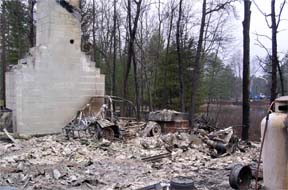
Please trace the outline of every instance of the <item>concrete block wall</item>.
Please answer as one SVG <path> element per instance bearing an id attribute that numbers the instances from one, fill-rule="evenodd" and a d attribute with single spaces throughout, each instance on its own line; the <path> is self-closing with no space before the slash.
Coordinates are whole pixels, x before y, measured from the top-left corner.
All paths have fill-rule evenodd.
<path id="1" fill-rule="evenodd" d="M 41 0 L 38 8 L 39 14 L 37 26 L 37 46 L 30 50 L 29 56 L 19 61 L 18 65 L 12 70 L 6 73 L 6 79 L 7 83 L 6 88 L 7 107 L 13 110 L 15 132 L 22 134 L 44 134 L 61 132 L 61 130 L 74 116 L 79 109 L 88 102 L 91 96 L 100 95 L 105 95 L 105 76 L 101 74 L 99 69 L 95 67 L 95 63 L 90 61 L 89 57 L 80 51 L 80 24 L 78 20 L 53 0 Z M 70 40 L 74 40 L 72 44 Z"/>

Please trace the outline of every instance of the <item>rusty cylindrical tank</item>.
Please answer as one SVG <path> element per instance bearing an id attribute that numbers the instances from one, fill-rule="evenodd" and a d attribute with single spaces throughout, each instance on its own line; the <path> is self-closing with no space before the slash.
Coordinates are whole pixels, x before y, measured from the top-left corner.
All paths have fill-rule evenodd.
<path id="1" fill-rule="evenodd" d="M 269 115 L 269 119 L 267 125 L 266 134 L 264 139 L 263 138 L 266 122 L 266 117 L 262 120 L 261 125 L 261 132 L 262 140 L 264 140 L 263 150 L 263 173 L 265 190 L 288 190 L 288 138 L 287 134 L 288 118 L 288 96 L 284 96 L 275 100 L 275 110 Z"/>

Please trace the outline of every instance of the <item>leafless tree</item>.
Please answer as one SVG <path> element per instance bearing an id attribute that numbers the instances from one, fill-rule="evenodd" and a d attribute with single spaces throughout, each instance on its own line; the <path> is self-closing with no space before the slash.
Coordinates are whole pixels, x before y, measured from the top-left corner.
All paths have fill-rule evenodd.
<path id="1" fill-rule="evenodd" d="M 36 38 L 35 33 L 34 17 L 34 16 L 36 1 L 37 0 L 30 0 L 28 1 L 29 7 L 29 29 L 30 27 L 29 33 L 29 37 L 30 47 L 33 47 L 35 44 L 35 39 L 36 41 L 35 36 Z"/>
<path id="2" fill-rule="evenodd" d="M 1 64 L 1 88 L 2 86 L 1 97 L 0 97 L 3 101 L 5 107 L 5 80 L 6 62 L 6 40 L 5 36 L 6 26 L 6 21 L 4 11 L 5 13 L 5 0 L 2 1 L 1 19 L 1 26 L 0 24 L 1 30 Z"/>
<path id="3" fill-rule="evenodd" d="M 242 108 L 243 112 L 242 123 L 243 126 L 242 131 L 242 139 L 244 140 L 248 140 L 249 138 L 249 134 L 250 118 L 249 120 L 250 112 L 250 98 L 249 100 L 250 92 L 250 21 L 251 13 L 250 9 L 251 5 L 251 1 L 249 0 L 245 0 L 244 3 L 244 11 L 243 32 L 243 99 Z"/>
<path id="4" fill-rule="evenodd" d="M 117 26 L 117 0 L 114 0 L 113 7 L 114 7 L 113 22 L 113 58 L 112 75 L 112 95 L 116 95 L 116 66 L 117 50 L 117 38 L 116 34 Z"/>
<path id="5" fill-rule="evenodd" d="M 137 75 L 137 64 L 135 56 L 134 41 L 135 43 L 137 29 L 139 17 L 140 17 L 142 0 L 134 0 L 132 1 L 136 6 L 136 10 L 134 18 L 133 19 L 132 12 L 131 0 L 127 0 L 127 9 L 128 29 L 129 38 L 128 41 L 128 46 L 127 63 L 125 71 L 125 74 L 123 88 L 123 97 L 127 99 L 128 82 L 129 74 L 131 66 L 132 61 L 133 63 L 134 76 L 135 90 L 136 101 L 137 115 L 138 120 L 140 118 L 140 114 L 139 93 L 139 87 Z"/>
<path id="6" fill-rule="evenodd" d="M 272 64 L 271 79 L 272 83 L 270 93 L 270 102 L 274 101 L 276 99 L 277 95 L 277 68 L 279 72 L 280 81 L 281 85 L 281 94 L 284 95 L 284 85 L 283 78 L 280 65 L 279 62 L 277 46 L 277 36 L 278 30 L 281 20 L 282 13 L 284 8 L 287 1 L 283 0 L 281 4 L 280 5 L 280 9 L 278 14 L 276 13 L 275 6 L 276 1 L 275 0 L 271 0 L 271 13 L 268 14 L 262 11 L 255 1 L 253 1 L 256 6 L 265 18 L 267 25 L 271 30 L 271 38 L 266 36 L 265 37 L 269 39 L 271 39 L 272 45 L 272 51 L 271 56 L 268 49 L 263 45 L 259 39 L 256 41 L 258 41 L 258 45 L 266 50 L 268 54 L 271 59 Z M 265 35 L 259 35 L 259 33 L 257 38 L 260 36 L 264 37 L 263 36 Z M 270 16 L 271 23 L 269 23 L 269 18 Z"/>
<path id="7" fill-rule="evenodd" d="M 177 24 L 176 39 L 177 48 L 178 66 L 179 87 L 180 103 L 180 109 L 183 113 L 185 110 L 184 92 L 184 86 L 183 71 L 182 58 L 181 51 L 182 53 L 181 46 L 181 40 L 183 32 L 182 27 L 181 29 L 182 11 L 182 6 L 183 0 L 179 0 L 179 7 Z"/>
<path id="8" fill-rule="evenodd" d="M 97 59 L 96 55 L 97 57 L 96 42 L 96 7 L 95 0 L 92 0 L 92 31 L 93 47 L 93 59 L 96 63 L 96 67 L 97 65 Z"/>
<path id="9" fill-rule="evenodd" d="M 167 26 L 168 30 L 166 49 L 166 57 L 165 62 L 167 65 L 169 54 L 171 52 L 169 52 L 171 40 L 172 31 L 173 27 L 174 15 L 175 9 L 176 11 L 177 6 L 175 6 L 175 4 L 174 0 L 171 3 L 171 7 L 169 11 L 170 12 L 168 27 Z M 168 103 L 169 100 L 168 95 L 167 80 L 164 80 L 164 95 L 166 103 Z M 167 69 L 165 69 L 164 74 L 164 78 L 167 78 Z M 181 108 L 182 110 L 182 106 L 181 104 Z"/>
<path id="10" fill-rule="evenodd" d="M 191 84 L 192 91 L 191 96 L 190 118 L 190 126 L 193 126 L 194 116 L 196 109 L 196 94 L 198 87 L 199 76 L 200 68 L 200 63 L 202 47 L 204 32 L 205 28 L 206 16 L 207 12 L 206 7 L 206 0 L 203 0 L 202 7 L 202 14 L 200 28 L 198 42 L 196 53 L 195 61 L 193 70 L 193 74 Z"/>
<path id="11" fill-rule="evenodd" d="M 230 0 L 219 2 L 214 5 L 213 1 L 212 4 L 214 6 L 210 6 L 208 10 L 207 7 L 207 0 L 203 0 L 202 3 L 202 11 L 200 28 L 199 33 L 198 42 L 196 51 L 195 60 L 193 67 L 193 74 L 191 82 L 191 86 L 192 90 L 191 94 L 190 111 L 189 113 L 190 117 L 190 126 L 193 126 L 194 116 L 196 109 L 196 98 L 199 85 L 200 72 L 201 66 L 201 59 L 203 48 L 203 42 L 205 29 L 206 21 L 206 16 L 214 12 L 217 12 L 223 10 L 227 10 L 230 5 L 231 7 L 231 3 L 235 2 L 237 0 Z"/>
<path id="12" fill-rule="evenodd" d="M 81 40 L 81 50 L 87 53 L 88 54 L 92 52 L 90 51 L 93 51 L 93 45 L 94 44 L 90 43 L 91 32 L 91 28 L 93 20 L 92 17 L 93 15 L 92 8 L 93 10 L 91 2 L 89 2 L 85 0 L 81 0 L 80 3 L 80 10 L 81 20 L 80 18 L 81 26 L 81 33 L 82 31 Z M 93 52 L 91 53 L 93 54 Z"/>

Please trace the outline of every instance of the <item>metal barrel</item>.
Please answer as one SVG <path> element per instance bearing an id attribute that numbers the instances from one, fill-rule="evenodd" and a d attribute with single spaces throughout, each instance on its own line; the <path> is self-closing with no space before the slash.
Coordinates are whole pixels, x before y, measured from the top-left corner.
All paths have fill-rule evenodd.
<path id="1" fill-rule="evenodd" d="M 250 167 L 246 165 L 247 166 L 240 165 L 242 164 L 236 164 L 232 169 L 230 173 L 229 179 L 229 183 L 230 185 L 233 189 L 238 189 L 243 190 L 248 189 L 251 183 L 252 177 L 252 172 Z"/>
<path id="2" fill-rule="evenodd" d="M 195 188 L 193 180 L 191 177 L 187 177 L 180 176 L 173 178 L 170 183 L 170 190 L 196 190 L 196 186 Z"/>

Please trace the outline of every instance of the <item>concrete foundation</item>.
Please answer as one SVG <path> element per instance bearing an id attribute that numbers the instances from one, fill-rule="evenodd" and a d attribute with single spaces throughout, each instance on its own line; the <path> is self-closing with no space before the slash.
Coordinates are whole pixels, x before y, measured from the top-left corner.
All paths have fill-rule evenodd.
<path id="1" fill-rule="evenodd" d="M 105 87 L 105 76 L 101 74 L 99 69 L 95 67 L 95 63 L 90 61 L 90 58 L 80 50 L 80 41 L 81 37 L 80 23 L 76 13 L 71 13 L 61 6 L 58 0 L 40 0 L 37 9 L 37 34 L 36 47 L 31 48 L 26 58 L 22 59 L 12 70 L 6 73 L 6 103 L 7 107 L 13 110 L 13 121 L 14 131 L 21 134 L 43 134 L 60 132 L 63 127 L 72 119 L 76 112 L 89 100 L 91 96 L 100 95 L 104 95 Z M 73 0 L 70 5 L 79 5 L 79 0 Z"/>

